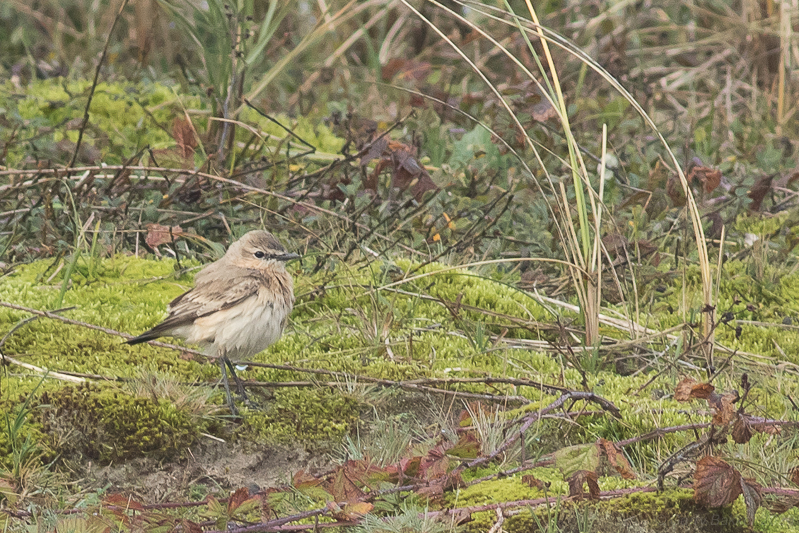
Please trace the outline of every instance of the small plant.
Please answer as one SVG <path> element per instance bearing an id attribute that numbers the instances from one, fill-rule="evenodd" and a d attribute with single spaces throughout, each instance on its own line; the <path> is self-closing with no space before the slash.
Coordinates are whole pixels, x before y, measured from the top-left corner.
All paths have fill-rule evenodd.
<path id="1" fill-rule="evenodd" d="M 0 496 L 4 496 L 8 501 L 12 505 L 31 496 L 41 494 L 48 490 L 49 486 L 55 475 L 42 463 L 46 452 L 39 443 L 39 439 L 34 438 L 28 421 L 32 413 L 31 400 L 44 381 L 46 374 L 34 388 L 23 403 L 17 407 L 14 414 L 8 412 L 4 416 L 4 430 L 10 446 L 11 452 L 9 456 L 10 464 L 0 470 Z"/>

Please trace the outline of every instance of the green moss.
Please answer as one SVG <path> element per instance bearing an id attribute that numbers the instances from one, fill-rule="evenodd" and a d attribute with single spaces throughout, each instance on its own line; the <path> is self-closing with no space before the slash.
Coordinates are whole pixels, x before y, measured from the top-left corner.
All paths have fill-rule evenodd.
<path id="1" fill-rule="evenodd" d="M 247 412 L 243 423 L 236 432 L 238 438 L 249 441 L 290 442 L 299 439 L 306 441 L 339 439 L 353 429 L 358 419 L 359 405 L 357 401 L 330 390 L 329 389 L 283 389 L 276 391 L 265 412 Z"/>
<path id="2" fill-rule="evenodd" d="M 110 387 L 105 387 L 89 384 L 82 384 L 77 386 L 64 386 L 56 393 L 43 392 L 37 410 L 43 434 L 50 437 L 50 448 L 68 456 L 79 454 L 88 458 L 105 462 L 113 461 L 146 455 L 169 459 L 184 453 L 197 438 L 202 428 L 186 413 L 178 410 L 170 402 L 130 396 Z"/>
<path id="3" fill-rule="evenodd" d="M 376 263 L 356 271 L 343 266 L 312 275 L 295 270 L 296 292 L 300 297 L 282 340 L 255 357 L 254 361 L 329 370 L 393 380 L 439 377 L 519 376 L 580 390 L 582 377 L 562 356 L 519 349 L 496 349 L 479 343 L 476 332 L 479 325 L 488 333 L 501 333 L 505 319 L 465 308 L 473 306 L 520 319 L 551 320 L 546 311 L 530 297 L 486 275 L 482 277 L 464 270 L 439 273 L 443 265 L 428 265 L 419 272 L 432 274 L 397 287 L 405 293 L 371 289 L 391 283 L 392 270 Z M 202 358 L 188 359 L 173 351 L 149 346 L 128 346 L 112 335 L 40 318 L 14 332 L 3 347 L 6 354 L 48 369 L 127 377 L 136 375 L 142 364 L 185 381 L 219 379 L 218 366 Z M 162 320 L 167 302 L 193 285 L 191 274 L 177 278 L 173 260 L 154 261 L 119 255 L 108 259 L 80 262 L 63 304 L 76 306 L 63 316 L 135 334 Z M 586 375 L 592 390 L 614 403 L 622 413 L 621 421 L 605 415 L 582 416 L 566 432 L 557 420 L 545 420 L 529 430 L 538 436 L 536 453 L 548 453 L 566 445 L 593 442 L 600 437 L 615 441 L 640 435 L 658 428 L 691 423 L 708 418 L 689 413 L 693 407 L 706 408 L 702 403 L 681 404 L 655 390 L 671 392 L 681 376 L 677 371 L 620 376 L 610 364 Z M 337 387 L 276 388 L 260 410 L 249 412 L 234 436 L 243 442 L 336 440 L 356 427 L 366 399 L 346 382 Z M 60 292 L 62 272 L 52 278 L 52 261 L 21 266 L 0 285 L 0 299 L 40 309 L 52 308 Z M 769 416 L 794 417 L 784 394 L 799 394 L 799 384 L 778 374 L 774 379 L 764 376 L 748 396 L 754 410 Z M 774 284 L 741 284 L 733 278 L 722 280 L 722 298 L 732 299 L 731 292 L 745 289 L 776 317 L 780 303 L 799 293 L 799 275 L 790 274 Z M 691 433 L 673 433 L 656 440 L 638 443 L 624 449 L 635 470 L 651 473 L 666 456 L 695 438 Z M 746 325 L 738 346 L 777 355 L 772 341 L 789 348 L 799 336 L 790 331 Z M 555 397 L 533 388 L 494 383 L 490 393 L 526 396 L 533 404 L 505 414 L 510 419 L 550 403 Z M 241 377 L 259 381 L 293 381 L 310 379 L 307 373 L 252 367 Z M 17 375 L 6 378 L 13 398 L 31 392 L 39 377 Z M 0 330 L 8 331 L 28 314 L 0 308 Z M 737 387 L 738 376 L 724 374 L 713 382 L 721 391 Z M 679 323 L 682 314 L 660 313 L 652 319 L 664 326 Z M 462 303 L 456 317 L 440 301 L 413 295 L 424 294 Z M 65 385 L 48 379 L 41 390 L 55 397 Z M 487 392 L 481 383 L 452 385 L 460 391 Z M 520 329 L 513 334 L 518 338 L 543 339 L 534 329 Z M 630 486 L 613 476 L 600 482 L 609 489 Z M 679 290 L 662 296 L 662 301 L 679 308 Z M 719 327 L 716 335 L 725 342 L 735 335 L 733 328 Z M 127 411 L 145 408 L 129 398 L 123 400 Z M 698 284 L 698 271 L 688 268 L 687 283 Z M 159 403 L 146 409 L 158 411 L 157 419 L 168 415 Z M 120 428 L 124 434 L 137 435 L 141 428 Z M 518 481 L 511 481 L 508 496 L 519 491 Z M 211 401 L 221 405 L 224 395 L 218 391 Z M 114 451 L 86 452 L 109 457 Z M 730 273 L 743 267 L 728 264 Z M 102 402 L 94 403 L 97 409 L 108 408 Z M 398 262 L 407 271 L 414 265 Z M 162 422 L 153 418 L 152 423 L 157 429 Z M 671 285 L 672 290 L 682 282 L 680 278 Z"/>

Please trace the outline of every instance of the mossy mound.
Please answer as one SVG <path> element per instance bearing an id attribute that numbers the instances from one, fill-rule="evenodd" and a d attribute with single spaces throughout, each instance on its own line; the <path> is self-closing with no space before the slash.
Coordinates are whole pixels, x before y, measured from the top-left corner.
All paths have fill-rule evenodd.
<path id="1" fill-rule="evenodd" d="M 182 455 L 196 440 L 202 428 L 186 412 L 178 410 L 170 401 L 135 397 L 111 387 L 86 384 L 62 386 L 57 392 L 45 392 L 40 396 L 36 410 L 42 433 L 48 438 L 50 448 L 67 457 L 79 456 L 104 462 L 117 461 L 142 456 L 151 456 L 164 459 L 173 459 Z"/>

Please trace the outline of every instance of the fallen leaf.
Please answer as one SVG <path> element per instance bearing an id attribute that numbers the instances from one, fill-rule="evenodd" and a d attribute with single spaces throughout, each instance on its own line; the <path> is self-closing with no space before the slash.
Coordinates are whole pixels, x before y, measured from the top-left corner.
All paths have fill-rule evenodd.
<path id="1" fill-rule="evenodd" d="M 698 183 L 703 186 L 705 193 L 710 193 L 718 187 L 721 182 L 722 176 L 721 171 L 717 169 L 713 169 L 709 167 L 699 165 L 691 167 L 686 177 L 690 183 Z"/>
<path id="2" fill-rule="evenodd" d="M 444 447 L 439 444 L 428 452 L 427 455 L 422 458 L 419 469 L 420 476 L 426 480 L 433 480 L 445 476 L 449 468 L 450 461 L 446 454 Z"/>
<path id="3" fill-rule="evenodd" d="M 198 144 L 192 124 L 187 118 L 176 117 L 173 121 L 172 129 L 173 131 L 173 137 L 177 145 L 179 155 L 187 162 L 193 163 L 194 154 Z"/>
<path id="4" fill-rule="evenodd" d="M 471 431 L 462 433 L 458 441 L 448 452 L 449 455 L 465 459 L 472 459 L 479 456 L 481 449 L 481 443 L 475 433 Z"/>
<path id="5" fill-rule="evenodd" d="M 549 485 L 545 483 L 537 478 L 533 475 L 522 475 L 522 482 L 527 485 L 533 488 L 538 488 L 536 489 L 545 490 Z"/>
<path id="6" fill-rule="evenodd" d="M 666 184 L 666 192 L 675 207 L 683 207 L 686 203 L 686 198 L 684 188 L 678 176 L 670 175 Z"/>
<path id="7" fill-rule="evenodd" d="M 714 409 L 715 413 L 712 418 L 712 424 L 719 426 L 723 426 L 731 422 L 736 415 L 736 411 L 733 403 L 739 399 L 738 391 L 732 391 L 734 392 L 721 395 L 714 392 L 710 394 L 708 401 L 709 405 Z"/>
<path id="8" fill-rule="evenodd" d="M 608 458 L 609 462 L 624 479 L 635 479 L 636 476 L 632 470 L 630 465 L 626 458 L 613 442 L 600 438 L 598 443 Z"/>
<path id="9" fill-rule="evenodd" d="M 749 442 L 753 434 L 751 426 L 748 420 L 745 416 L 739 415 L 736 420 L 735 424 L 733 425 L 732 436 L 735 443 L 742 444 Z"/>
<path id="10" fill-rule="evenodd" d="M 675 387 L 674 399 L 678 401 L 688 401 L 692 399 L 708 399 L 715 389 L 710 383 L 700 383 L 691 378 L 685 378 Z"/>
<path id="11" fill-rule="evenodd" d="M 598 483 L 598 476 L 594 471 L 578 470 L 566 479 L 569 486 L 569 497 L 579 500 L 582 500 L 585 496 L 583 490 L 583 486 L 586 482 L 589 488 L 588 497 L 593 500 L 598 500 L 600 495 L 600 489 Z"/>
<path id="12" fill-rule="evenodd" d="M 762 487 L 752 479 L 746 478 L 742 478 L 740 483 L 744 500 L 747 510 L 747 519 L 749 527 L 752 528 L 754 524 L 754 520 L 757 509 L 761 506 L 762 500 Z"/>
<path id="13" fill-rule="evenodd" d="M 165 244 L 173 242 L 173 238 L 181 237 L 184 234 L 182 228 L 179 226 L 170 227 L 152 223 L 146 225 L 147 233 L 145 241 L 149 247 L 153 248 Z"/>
<path id="14" fill-rule="evenodd" d="M 799 486 L 799 466 L 797 466 L 792 469 L 790 473 L 790 478 L 791 482 L 798 486 Z"/>
<path id="15" fill-rule="evenodd" d="M 694 499 L 699 503 L 711 507 L 721 507 L 731 503 L 742 493 L 741 477 L 737 470 L 721 459 L 711 456 L 706 456 L 698 461 L 696 471 L 694 475 Z"/>
<path id="16" fill-rule="evenodd" d="M 746 195 L 752 200 L 749 206 L 750 210 L 755 211 L 760 211 L 765 197 L 772 187 L 772 182 L 776 174 L 761 177 L 752 187 Z"/>

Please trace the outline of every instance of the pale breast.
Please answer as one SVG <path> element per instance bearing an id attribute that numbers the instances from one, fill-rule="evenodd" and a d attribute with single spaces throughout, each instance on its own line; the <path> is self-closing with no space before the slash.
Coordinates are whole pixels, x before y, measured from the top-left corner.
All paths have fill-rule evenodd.
<path id="1" fill-rule="evenodd" d="M 261 278 L 259 287 L 255 293 L 228 308 L 220 309 L 198 317 L 190 324 L 174 328 L 171 334 L 185 338 L 189 343 L 201 345 L 209 356 L 219 357 L 225 355 L 233 361 L 245 360 L 262 351 L 280 338 L 294 303 L 293 284 L 290 276 L 284 271 Z"/>

